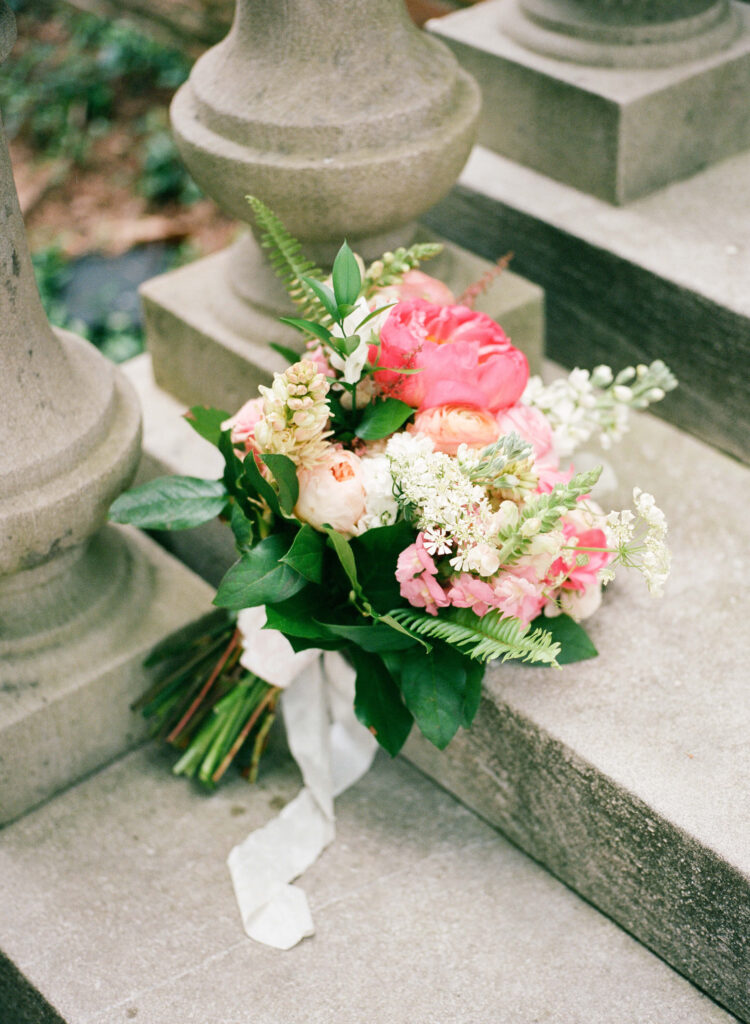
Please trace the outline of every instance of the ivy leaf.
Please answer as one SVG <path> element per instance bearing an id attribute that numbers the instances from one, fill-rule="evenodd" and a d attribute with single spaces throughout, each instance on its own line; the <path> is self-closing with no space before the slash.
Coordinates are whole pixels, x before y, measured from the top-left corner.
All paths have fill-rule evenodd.
<path id="1" fill-rule="evenodd" d="M 313 278 L 304 275 L 299 278 L 305 286 L 312 290 L 324 307 L 326 311 L 334 320 L 338 320 L 338 306 L 334 294 L 328 286 Z"/>
<path id="2" fill-rule="evenodd" d="M 230 413 L 211 407 L 203 406 L 194 406 L 183 416 L 188 424 L 201 436 L 212 444 L 218 447 L 222 431 L 221 424 L 230 418 Z"/>
<path id="3" fill-rule="evenodd" d="M 407 707 L 415 719 L 423 735 L 439 749 L 445 748 L 465 719 L 464 707 L 467 681 L 464 660 L 457 652 L 444 644 L 427 653 L 420 650 L 408 652 L 401 656 L 399 667 L 401 691 Z"/>
<path id="4" fill-rule="evenodd" d="M 323 535 L 314 529 L 308 524 L 304 524 L 297 533 L 289 550 L 281 560 L 310 581 L 319 584 L 323 583 L 323 563 L 325 547 L 325 540 Z"/>
<path id="5" fill-rule="evenodd" d="M 380 745 L 393 757 L 397 754 L 405 742 L 411 729 L 413 717 L 409 710 L 405 707 L 397 686 L 386 669 L 381 659 L 355 647 L 350 651 L 356 672 L 355 697 L 354 709 L 358 720 L 372 732 Z"/>
<path id="6" fill-rule="evenodd" d="M 121 494 L 112 505 L 109 512 L 110 520 L 117 523 L 127 523 L 144 529 L 171 530 L 189 529 L 209 521 L 221 513 L 227 501 L 227 490 L 223 482 L 183 476 L 174 476 L 155 479 Z"/>
<path id="7" fill-rule="evenodd" d="M 269 603 L 277 603 L 292 596 L 308 584 L 305 578 L 289 566 L 280 560 L 288 548 L 288 539 L 281 534 L 272 534 L 253 548 L 228 570 L 221 582 L 213 603 L 218 606 L 237 610 Z"/>
<path id="8" fill-rule="evenodd" d="M 299 495 L 299 487 L 295 463 L 289 457 L 281 454 L 265 454 L 260 457 L 271 471 L 279 488 L 278 500 L 281 507 L 287 514 L 291 515 Z"/>
<path id="9" fill-rule="evenodd" d="M 331 337 L 331 332 L 324 326 L 314 321 L 291 317 L 281 317 L 280 322 L 288 325 L 304 333 L 309 333 L 313 335 L 323 342 L 328 343 Z M 289 362 L 298 362 L 302 355 L 294 353 L 295 358 Z M 293 352 L 289 348 L 286 352 Z"/>
<path id="10" fill-rule="evenodd" d="M 561 614 L 555 617 L 548 617 L 540 616 L 534 621 L 533 626 L 539 626 L 552 635 L 553 640 L 560 643 L 561 649 L 556 660 L 559 665 L 568 664 L 590 659 L 597 656 L 598 652 L 583 627 L 566 614 Z"/>
<path id="11" fill-rule="evenodd" d="M 384 438 L 395 432 L 415 411 L 411 406 L 397 399 L 389 398 L 376 402 L 367 407 L 355 432 L 357 436 L 364 440 L 376 440 Z"/>

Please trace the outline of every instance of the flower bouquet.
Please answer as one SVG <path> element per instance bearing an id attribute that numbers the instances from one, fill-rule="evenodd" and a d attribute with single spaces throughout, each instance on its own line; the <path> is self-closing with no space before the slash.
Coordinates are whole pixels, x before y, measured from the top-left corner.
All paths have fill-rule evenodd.
<path id="1" fill-rule="evenodd" d="M 299 246 L 265 205 L 250 198 L 274 266 L 301 312 L 283 321 L 303 334 L 303 353 L 278 348 L 291 364 L 236 413 L 197 406 L 186 415 L 193 428 L 222 452 L 226 467 L 220 481 L 177 476 L 155 480 L 121 495 L 110 509 L 113 521 L 161 530 L 188 529 L 219 515 L 234 535 L 239 558 L 222 579 L 214 602 L 220 610 L 197 630 L 171 639 L 150 656 L 164 668 L 140 703 L 157 733 L 183 751 L 174 769 L 214 786 L 235 758 L 254 779 L 286 677 L 274 680 L 280 662 L 310 652 L 340 652 L 353 669 L 355 716 L 392 756 L 401 749 L 414 723 L 441 750 L 477 713 L 486 663 L 513 660 L 550 667 L 597 654 L 582 625 L 602 601 L 602 588 L 621 564 L 641 569 L 652 592 L 658 592 L 669 570 L 665 520 L 650 495 L 634 491 L 634 511 L 605 512 L 590 496 L 601 469 L 576 474 L 567 461 L 577 445 L 596 434 L 606 446 L 625 431 L 629 410 L 660 400 L 677 382 L 661 361 L 613 374 L 608 367 L 576 371 L 549 386 L 530 376 L 526 359 L 491 318 L 464 302 L 417 268 L 440 248 L 428 244 L 387 254 L 367 268 L 344 243 L 328 277 L 302 257 Z M 269 630 L 281 645 L 268 649 Z"/>

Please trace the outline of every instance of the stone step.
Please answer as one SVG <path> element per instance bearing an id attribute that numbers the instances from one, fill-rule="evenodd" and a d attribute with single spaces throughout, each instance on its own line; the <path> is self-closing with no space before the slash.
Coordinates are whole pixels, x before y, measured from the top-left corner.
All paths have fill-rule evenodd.
<path id="1" fill-rule="evenodd" d="M 750 461 L 750 408 L 745 385 L 750 362 L 750 211 L 747 182 L 750 178 L 750 152 L 744 153 L 620 209 L 477 146 L 455 189 L 423 219 L 435 230 L 491 260 L 511 248 L 515 254 L 513 269 L 546 289 L 547 355 L 568 366 L 613 362 L 625 365 L 661 357 L 676 368 L 682 383 L 657 412 L 688 431 L 743 460 Z"/>
<path id="2" fill-rule="evenodd" d="M 4 897 L 0 903 L 0 1017 L 4 1024 L 282 1024 L 490 1024 L 592 1024 L 726 1024 L 735 1019 L 404 761 L 379 757 L 369 773 L 337 801 L 337 838 L 302 880 L 318 933 L 286 953 L 258 945 L 244 936 L 225 861 L 229 848 L 272 817 L 298 790 L 299 778 L 291 762 L 273 750 L 257 785 L 250 787 L 237 776 L 208 798 L 169 773 L 169 757 L 152 744 L 125 757 L 3 830 L 0 852 Z"/>
<path id="3" fill-rule="evenodd" d="M 747 669 L 742 653 L 750 640 L 743 601 L 748 575 L 750 470 L 654 417 L 642 414 L 610 458 L 620 482 L 606 501 L 610 507 L 628 507 L 633 484 L 653 493 L 669 518 L 674 570 L 662 602 L 651 601 L 640 578 L 625 575 L 617 580 L 589 628 L 601 656 L 558 672 L 509 665 L 489 671 L 482 708 L 471 732 L 460 734 L 443 754 L 414 737 L 407 746 L 407 756 L 568 883 L 735 1013 L 749 1018 L 750 849 L 747 836 L 750 711 L 746 697 Z M 191 472 L 212 449 L 175 415 L 175 403 L 152 385 L 147 355 L 125 365 L 145 408 L 146 473 Z M 225 535 L 180 534 L 178 553 L 195 567 L 208 557 L 214 577 L 234 557 Z"/>

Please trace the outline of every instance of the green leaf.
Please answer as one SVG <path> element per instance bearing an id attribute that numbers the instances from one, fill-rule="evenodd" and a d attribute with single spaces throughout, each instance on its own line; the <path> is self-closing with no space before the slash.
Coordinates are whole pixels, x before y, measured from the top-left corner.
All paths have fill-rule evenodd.
<path id="1" fill-rule="evenodd" d="M 540 627 L 551 634 L 553 641 L 560 643 L 561 649 L 557 657 L 558 664 L 569 664 L 590 659 L 597 656 L 598 652 L 583 627 L 565 613 L 555 617 L 538 616 L 532 624 Z"/>
<path id="2" fill-rule="evenodd" d="M 253 525 L 236 502 L 232 502 L 230 516 L 230 524 L 238 551 L 243 554 L 252 548 L 254 534 Z"/>
<path id="3" fill-rule="evenodd" d="M 229 493 L 236 496 L 238 489 L 238 480 L 242 473 L 242 460 L 236 455 L 229 432 L 222 432 L 219 438 L 218 445 L 219 450 L 225 461 L 225 466 L 223 476 L 223 481 Z"/>
<path id="4" fill-rule="evenodd" d="M 397 686 L 386 669 L 381 659 L 372 654 L 368 654 L 355 647 L 351 653 L 356 672 L 355 697 L 354 709 L 358 720 L 372 732 L 380 745 L 393 757 L 397 754 L 405 742 L 411 729 L 413 718 L 409 710 L 405 707 Z"/>
<path id="5" fill-rule="evenodd" d="M 364 596 L 358 580 L 355 559 L 349 542 L 339 533 L 327 524 L 323 524 L 332 546 L 355 594 L 360 597 Z"/>
<path id="6" fill-rule="evenodd" d="M 486 668 L 484 664 L 471 659 L 464 659 L 464 666 L 466 673 L 466 687 L 464 697 L 462 726 L 466 728 L 470 727 L 477 712 L 481 701 L 482 683 Z"/>
<path id="7" fill-rule="evenodd" d="M 170 530 L 189 529 L 207 522 L 221 513 L 227 501 L 227 489 L 222 481 L 209 480 L 180 476 L 172 476 L 155 479 L 130 490 L 119 496 L 112 505 L 109 512 L 110 520 L 117 523 L 126 523 L 145 529 Z"/>
<path id="8" fill-rule="evenodd" d="M 212 444 L 218 446 L 222 431 L 221 424 L 230 418 L 230 413 L 214 408 L 205 406 L 194 406 L 185 414 L 184 418 L 197 433 Z"/>
<path id="9" fill-rule="evenodd" d="M 323 562 L 325 547 L 325 536 L 315 530 L 308 524 L 304 524 L 297 533 L 289 550 L 281 560 L 310 581 L 319 584 L 323 583 Z M 315 611 L 320 611 L 319 606 Z"/>
<path id="10" fill-rule="evenodd" d="M 356 331 L 358 332 L 367 324 L 376 317 L 381 315 L 384 311 L 389 310 L 398 303 L 394 302 L 376 308 L 367 314 L 361 322 L 357 326 Z"/>
<path id="11" fill-rule="evenodd" d="M 318 623 L 332 634 L 343 638 L 356 645 L 363 650 L 370 653 L 378 653 L 382 651 L 402 651 L 414 646 L 416 641 L 405 631 L 401 633 L 378 622 L 365 625 L 351 625 L 331 623 Z"/>
<path id="12" fill-rule="evenodd" d="M 414 717 L 423 735 L 439 749 L 444 749 L 465 720 L 466 678 L 465 661 L 457 652 L 444 644 L 428 653 L 419 650 L 407 652 L 400 659 L 400 680 L 401 690 L 407 707 Z"/>
<path id="13" fill-rule="evenodd" d="M 281 317 L 280 322 L 288 325 L 304 333 L 309 333 L 313 335 L 323 342 L 328 343 L 331 337 L 331 332 L 321 324 L 314 321 L 291 317 Z M 299 361 L 303 356 L 295 353 L 295 358 L 289 361 L 294 362 Z M 292 352 L 288 348 L 286 352 Z"/>
<path id="14" fill-rule="evenodd" d="M 378 401 L 368 406 L 365 411 L 355 432 L 357 436 L 364 440 L 376 440 L 384 438 L 395 432 L 415 411 L 411 406 L 397 399 L 388 398 L 383 401 Z"/>
<path id="15" fill-rule="evenodd" d="M 275 342 L 268 342 L 268 346 L 284 358 L 290 364 L 294 364 L 300 360 L 301 355 L 293 349 Z"/>
<path id="16" fill-rule="evenodd" d="M 285 601 L 266 605 L 266 628 L 279 630 L 290 637 L 309 639 L 320 645 L 326 643 L 330 644 L 335 639 L 326 627 L 316 622 L 314 616 L 321 608 L 321 592 L 315 586 L 307 586 Z M 340 643 L 335 640 L 335 646 L 339 647 Z"/>
<path id="17" fill-rule="evenodd" d="M 279 489 L 279 503 L 284 511 L 291 516 L 299 494 L 299 487 L 295 463 L 289 457 L 281 454 L 265 454 L 260 457 L 272 472 Z"/>
<path id="18" fill-rule="evenodd" d="M 285 600 L 306 586 L 307 582 L 304 577 L 280 560 L 286 552 L 289 545 L 287 538 L 279 534 L 272 534 L 246 554 L 228 570 L 220 584 L 214 601 L 215 605 L 236 610 Z"/>
<path id="19" fill-rule="evenodd" d="M 255 455 L 251 452 L 245 458 L 243 464 L 243 472 L 239 484 L 253 496 L 257 495 L 263 498 L 275 515 L 281 516 L 281 509 L 278 496 L 269 482 L 262 476 L 255 460 Z"/>
<path id="20" fill-rule="evenodd" d="M 345 240 L 337 254 L 333 264 L 332 273 L 333 290 L 337 304 L 343 304 L 352 305 L 356 303 L 360 293 L 362 280 L 358 263 L 351 249 Z"/>
<path id="21" fill-rule="evenodd" d="M 334 319 L 338 320 L 338 309 L 336 300 L 334 295 L 330 288 L 325 284 L 310 277 L 303 275 L 300 279 L 304 285 L 310 289 L 316 296 L 323 306 L 328 314 Z"/>
<path id="22" fill-rule="evenodd" d="M 350 545 L 355 556 L 359 582 L 368 600 L 378 612 L 385 613 L 405 603 L 401 596 L 399 584 L 395 577 L 397 562 L 400 553 L 416 540 L 416 532 L 404 519 L 395 524 L 371 529 L 352 540 Z"/>

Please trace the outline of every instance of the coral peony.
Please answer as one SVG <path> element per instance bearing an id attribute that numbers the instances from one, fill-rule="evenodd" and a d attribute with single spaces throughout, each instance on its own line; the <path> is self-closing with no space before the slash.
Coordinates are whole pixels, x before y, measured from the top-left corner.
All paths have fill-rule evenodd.
<path id="1" fill-rule="evenodd" d="M 476 448 L 483 448 L 497 440 L 500 434 L 494 415 L 488 410 L 466 406 L 448 405 L 440 405 L 418 412 L 410 430 L 428 437 L 432 440 L 436 451 L 455 456 L 461 443 Z"/>
<path id="2" fill-rule="evenodd" d="M 516 402 L 524 390 L 528 377 L 528 366 L 525 356 L 512 345 L 500 327 L 489 317 L 463 306 L 440 306 L 417 298 L 399 303 L 391 311 L 380 332 L 380 353 L 374 345 L 370 351 L 370 360 L 385 368 L 376 372 L 375 379 L 385 392 L 421 410 L 440 405 L 469 405 L 494 412 Z M 401 368 L 418 369 L 418 373 L 402 374 L 393 371 Z"/>
<path id="3" fill-rule="evenodd" d="M 330 447 L 312 466 L 298 469 L 299 497 L 293 513 L 300 519 L 320 531 L 325 523 L 344 535 L 353 535 L 356 524 L 366 512 L 366 502 L 364 480 L 359 457 L 352 452 L 336 447 Z"/>

